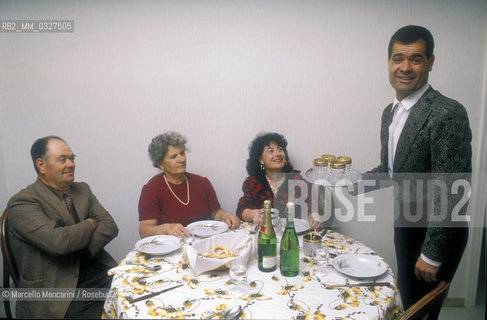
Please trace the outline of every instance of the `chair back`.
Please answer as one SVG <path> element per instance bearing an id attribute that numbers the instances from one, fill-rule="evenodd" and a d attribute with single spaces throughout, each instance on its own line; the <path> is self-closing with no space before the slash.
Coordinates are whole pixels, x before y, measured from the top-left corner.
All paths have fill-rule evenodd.
<path id="1" fill-rule="evenodd" d="M 1 218 L 0 233 L 0 241 L 1 249 L 3 257 L 3 286 L 6 290 L 10 288 L 10 278 L 12 278 L 15 287 L 18 287 L 19 279 L 19 274 L 9 246 L 8 239 L 8 231 L 7 210 L 5 210 Z M 5 297 L 4 301 L 5 313 L 8 318 L 12 318 L 12 316 L 9 299 Z"/>
<path id="2" fill-rule="evenodd" d="M 409 308 L 396 319 L 399 320 L 413 320 L 426 319 L 430 320 L 427 316 L 434 311 L 439 309 L 447 295 L 450 283 L 446 281 L 442 281 L 431 291 Z"/>

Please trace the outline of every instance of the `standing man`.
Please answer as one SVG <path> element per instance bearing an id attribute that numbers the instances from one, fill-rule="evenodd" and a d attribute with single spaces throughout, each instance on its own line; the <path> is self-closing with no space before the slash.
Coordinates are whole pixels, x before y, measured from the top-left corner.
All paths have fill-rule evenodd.
<path id="1" fill-rule="evenodd" d="M 471 172 L 471 132 L 465 108 L 459 103 L 442 95 L 428 84 L 428 76 L 432 69 L 435 60 L 433 36 L 426 28 L 418 26 L 407 26 L 398 30 L 391 38 L 388 48 L 388 62 L 389 80 L 396 93 L 394 100 L 383 112 L 381 122 L 381 165 L 370 172 L 386 172 L 399 186 L 399 218 L 395 220 L 394 237 L 398 267 L 398 285 L 403 300 L 404 308 L 408 308 L 436 286 L 438 282 L 444 280 L 451 281 L 461 258 L 468 238 L 468 230 L 463 223 L 460 227 L 451 225 L 452 207 L 455 200 L 451 195 L 451 182 L 457 177 Z M 431 182 L 434 180 L 444 182 L 450 195 L 447 201 L 449 205 L 440 208 L 438 198 L 431 199 L 431 190 L 421 186 L 422 180 Z M 442 220 L 432 223 L 432 217 L 442 216 Z M 439 313 L 439 309 L 428 319 L 435 319 Z"/>
<path id="2" fill-rule="evenodd" d="M 13 255 L 20 275 L 19 288 L 110 288 L 111 279 L 107 274 L 108 269 L 116 265 L 115 260 L 103 249 L 118 233 L 118 227 L 110 215 L 97 200 L 85 182 L 74 182 L 75 156 L 65 141 L 56 135 L 38 139 L 32 146 L 31 155 L 38 177 L 36 181 L 12 197 L 8 203 L 9 239 Z M 16 306 L 16 315 L 20 318 L 100 318 L 104 301 L 72 301 L 62 300 L 40 301 L 18 300 Z"/>

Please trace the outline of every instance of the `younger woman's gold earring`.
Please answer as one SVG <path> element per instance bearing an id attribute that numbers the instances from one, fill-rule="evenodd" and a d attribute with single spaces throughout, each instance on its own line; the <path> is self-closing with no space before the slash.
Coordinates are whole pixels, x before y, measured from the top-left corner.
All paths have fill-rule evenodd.
<path id="1" fill-rule="evenodd" d="M 261 171 L 265 171 L 265 167 L 264 164 L 261 163 L 260 166 Z"/>

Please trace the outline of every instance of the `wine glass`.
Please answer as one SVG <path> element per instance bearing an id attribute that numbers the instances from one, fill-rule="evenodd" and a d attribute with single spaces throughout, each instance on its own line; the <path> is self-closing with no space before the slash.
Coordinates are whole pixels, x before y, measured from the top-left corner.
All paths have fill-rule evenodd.
<path id="1" fill-rule="evenodd" d="M 249 288 L 247 281 L 247 266 L 240 264 L 234 264 L 230 266 L 229 274 L 230 279 L 234 286 L 230 291 L 235 297 L 242 296 L 248 292 Z"/>
<path id="2" fill-rule="evenodd" d="M 328 272 L 329 250 L 327 246 L 320 246 L 322 247 L 317 247 L 313 252 L 314 264 L 315 262 L 316 268 L 316 273 L 318 277 L 323 276 L 321 277 L 327 276 Z"/>
<path id="3" fill-rule="evenodd" d="M 283 232 L 282 224 L 280 215 L 279 214 L 279 210 L 275 208 L 272 208 L 271 211 L 271 222 L 274 228 L 275 233 L 278 240 L 279 241 L 282 236 Z"/>

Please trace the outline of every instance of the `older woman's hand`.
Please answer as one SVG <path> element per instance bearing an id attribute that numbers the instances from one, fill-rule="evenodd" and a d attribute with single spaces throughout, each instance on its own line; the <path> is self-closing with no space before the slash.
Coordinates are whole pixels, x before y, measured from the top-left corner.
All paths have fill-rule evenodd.
<path id="1" fill-rule="evenodd" d="M 172 235 L 178 237 L 185 236 L 189 236 L 190 234 L 188 230 L 181 224 L 177 223 L 172 223 L 158 224 L 158 219 L 152 219 L 140 221 L 139 228 L 139 233 L 142 238 L 154 235 L 161 235 L 159 234 Z"/>
<path id="2" fill-rule="evenodd" d="M 172 235 L 177 237 L 181 237 L 181 236 L 185 237 L 190 236 L 190 234 L 188 230 L 181 224 L 177 223 L 166 223 L 168 224 L 164 224 L 166 232 L 165 233 L 165 234 Z"/>

